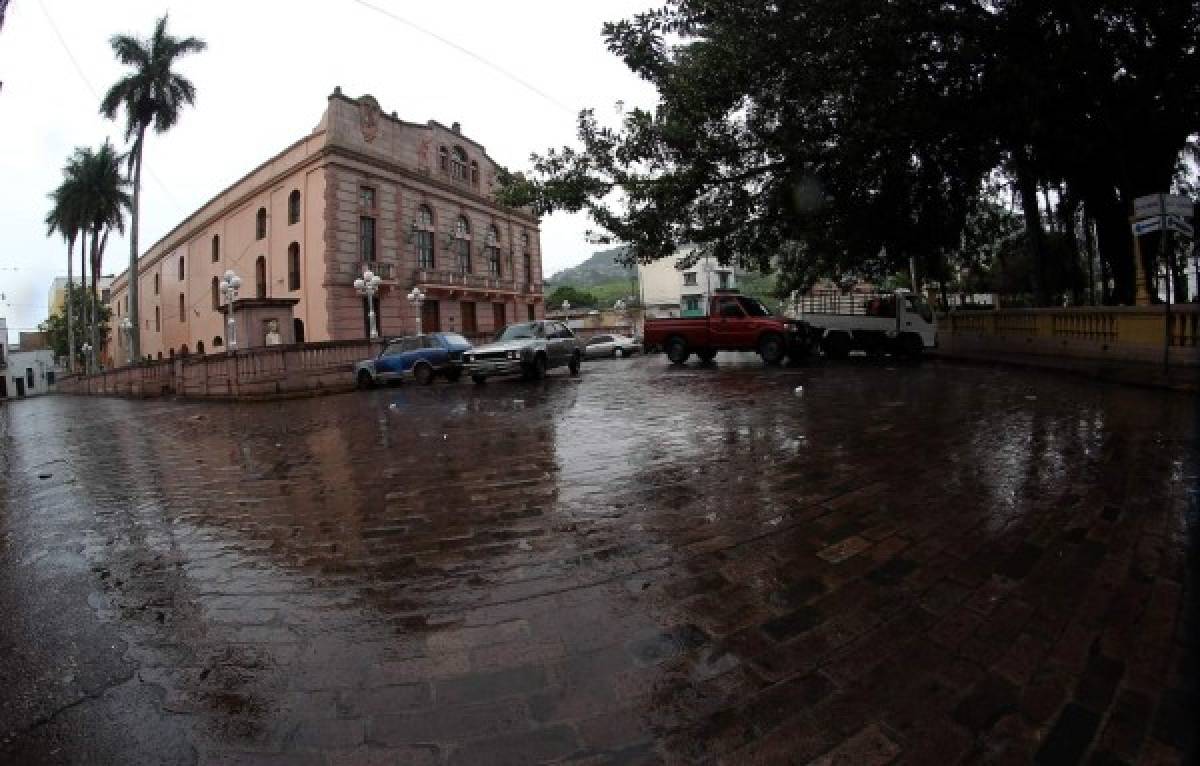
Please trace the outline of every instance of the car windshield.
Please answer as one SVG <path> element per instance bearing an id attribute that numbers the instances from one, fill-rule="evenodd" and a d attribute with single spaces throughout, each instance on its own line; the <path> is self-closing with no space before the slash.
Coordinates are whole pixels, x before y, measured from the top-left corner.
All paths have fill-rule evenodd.
<path id="1" fill-rule="evenodd" d="M 739 302 L 748 316 L 753 316 L 762 317 L 771 316 L 771 312 L 760 302 L 753 299 L 742 297 Z"/>
<path id="2" fill-rule="evenodd" d="M 443 333 L 441 337 L 444 345 L 451 346 L 471 346 L 470 342 L 463 336 L 456 333 Z"/>
<path id="3" fill-rule="evenodd" d="M 520 339 L 529 339 L 539 337 L 539 326 L 535 323 L 522 323 L 509 326 L 496 336 L 496 341 L 506 341 Z"/>

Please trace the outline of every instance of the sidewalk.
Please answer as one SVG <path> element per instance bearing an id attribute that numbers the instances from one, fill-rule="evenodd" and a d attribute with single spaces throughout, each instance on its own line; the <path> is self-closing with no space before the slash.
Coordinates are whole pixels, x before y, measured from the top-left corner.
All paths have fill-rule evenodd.
<path id="1" fill-rule="evenodd" d="M 1092 360 L 1072 357 L 1037 354 L 1020 354 L 989 351 L 964 351 L 949 353 L 942 350 L 932 350 L 926 352 L 929 357 L 963 362 L 986 364 L 1001 364 L 1030 369 L 1047 369 L 1127 385 L 1191 392 L 1200 391 L 1200 365 L 1186 366 L 1175 364 L 1166 370 L 1162 364 L 1150 364 L 1132 361 L 1117 363 L 1107 360 Z"/>

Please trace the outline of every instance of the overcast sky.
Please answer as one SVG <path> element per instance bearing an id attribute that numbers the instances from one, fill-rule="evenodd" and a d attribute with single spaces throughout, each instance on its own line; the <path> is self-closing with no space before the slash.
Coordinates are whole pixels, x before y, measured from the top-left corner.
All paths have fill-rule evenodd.
<path id="1" fill-rule="evenodd" d="M 575 114 L 582 107 L 593 107 L 615 121 L 615 104 L 651 106 L 654 92 L 604 49 L 600 26 L 652 6 L 650 0 L 508 0 L 444 0 L 417 2 L 406 0 L 238 0 L 179 1 L 11 0 L 0 40 L 0 288 L 0 317 L 7 317 L 11 338 L 45 319 L 50 282 L 65 271 L 66 248 L 61 239 L 45 237 L 46 194 L 61 181 L 61 167 L 74 146 L 99 146 L 107 136 L 124 147 L 123 126 L 98 116 L 99 98 L 123 72 L 111 54 L 110 35 L 127 32 L 148 36 L 158 15 L 170 11 L 169 32 L 206 39 L 208 51 L 185 58 L 178 69 L 197 85 L 198 99 L 169 134 L 150 136 L 146 146 L 140 241 L 143 251 L 204 202 L 270 156 L 313 129 L 335 84 L 351 97 L 371 92 L 384 110 L 410 121 L 462 122 L 463 133 L 483 144 L 494 159 L 514 170 L 527 168 L 529 153 L 574 141 Z M 542 221 L 545 274 L 576 264 L 597 248 L 584 243 L 585 217 L 556 214 Z M 108 241 L 104 273 L 119 273 L 128 262 L 128 241 L 119 237 Z"/>

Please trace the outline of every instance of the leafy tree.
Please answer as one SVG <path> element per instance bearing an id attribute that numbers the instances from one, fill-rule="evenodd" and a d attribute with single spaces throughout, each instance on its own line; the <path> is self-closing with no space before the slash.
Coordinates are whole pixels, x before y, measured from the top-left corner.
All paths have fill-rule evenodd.
<path id="1" fill-rule="evenodd" d="M 176 124 L 184 106 L 194 104 L 195 88 L 191 81 L 172 70 L 177 60 L 187 54 L 202 51 L 207 47 L 204 41 L 195 37 L 178 38 L 166 32 L 168 18 L 165 14 L 157 23 L 149 39 L 143 40 L 131 35 L 115 35 L 110 41 L 116 58 L 132 70 L 112 85 L 103 98 L 99 111 L 106 117 L 114 120 L 120 110 L 125 112 L 125 140 L 134 139 L 130 155 L 133 172 L 132 219 L 130 242 L 129 281 L 132 358 L 140 358 L 139 285 L 135 277 L 137 270 L 141 177 L 146 132 L 152 125 L 157 133 L 164 133 Z"/>
<path id="2" fill-rule="evenodd" d="M 564 285 L 555 289 L 547 299 L 547 307 L 551 309 L 558 309 L 565 299 L 574 308 L 595 308 L 598 302 L 596 296 L 589 292 L 581 290 L 571 286 Z"/>
<path id="3" fill-rule="evenodd" d="M 938 4 L 906 0 L 795 0 L 767 4 L 750 0 L 667 0 L 663 7 L 603 27 L 608 48 L 659 91 L 655 111 L 633 110 L 615 127 L 604 126 L 590 109 L 577 122 L 581 148 L 566 147 L 533 157 L 533 177 L 501 173 L 502 198 L 511 204 L 532 204 L 541 212 L 585 210 L 615 240 L 630 243 L 630 257 L 644 262 L 667 256 L 683 243 L 695 243 L 722 261 L 781 272 L 781 288 L 804 287 L 817 276 L 878 276 L 905 270 L 911 256 L 921 273 L 946 281 L 972 211 L 995 170 L 1011 179 L 1020 198 L 1032 290 L 1045 301 L 1053 272 L 1077 268 L 1078 246 L 1049 236 L 1082 208 L 1097 222 L 1101 254 L 1118 283 L 1117 298 L 1128 303 L 1134 290 L 1127 216 L 1133 197 L 1168 189 L 1179 151 L 1199 128 L 1200 2 L 1185 0 L 1146 3 L 1106 0 L 1085 4 L 1060 0 L 958 0 Z M 1045 221 L 1038 199 L 1058 190 L 1058 221 Z"/>
<path id="4" fill-rule="evenodd" d="M 107 343 L 109 338 L 111 311 L 107 305 L 97 302 L 87 287 L 68 284 L 64 302 L 67 311 L 72 312 L 77 316 L 84 316 L 87 312 L 96 317 L 96 340 L 103 348 Z M 74 362 L 80 361 L 83 357 L 82 347 L 85 342 L 91 342 L 83 333 L 72 336 L 68 331 L 65 313 L 51 314 L 38 328 L 47 333 L 50 346 L 58 357 L 68 357 L 68 349 L 74 349 L 69 358 Z"/>

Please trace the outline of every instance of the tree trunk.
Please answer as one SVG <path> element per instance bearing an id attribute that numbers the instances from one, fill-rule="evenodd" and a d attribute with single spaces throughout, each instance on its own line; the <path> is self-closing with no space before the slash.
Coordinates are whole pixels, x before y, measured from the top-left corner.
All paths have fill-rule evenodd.
<path id="1" fill-rule="evenodd" d="M 131 228 L 129 269 L 127 273 L 128 284 L 127 288 L 130 301 L 129 316 L 132 325 L 130 333 L 130 352 L 132 360 L 141 361 L 140 333 L 141 329 L 139 305 L 138 243 L 142 157 L 146 125 L 141 125 L 133 148 L 134 156 L 134 170 L 131 212 Z"/>
<path id="2" fill-rule="evenodd" d="M 73 266 L 75 235 L 69 238 L 67 284 L 64 295 L 67 329 L 67 363 L 69 372 L 74 372 L 75 368 L 74 347 L 74 326 L 73 309 L 71 299 L 71 293 L 73 277 Z"/>
<path id="3" fill-rule="evenodd" d="M 1135 276 L 1132 249 L 1132 235 L 1127 215 L 1121 204 L 1114 199 L 1096 210 L 1097 243 L 1101 257 L 1102 266 L 1107 265 L 1108 276 L 1115 283 L 1110 295 L 1111 301 L 1118 305 L 1133 305 L 1135 297 Z"/>
<path id="4" fill-rule="evenodd" d="M 100 226 L 96 226 L 92 232 L 91 255 L 91 274 L 90 299 L 92 315 L 91 337 L 93 369 L 97 369 L 95 362 L 99 355 L 99 311 L 98 278 L 100 267 Z"/>
<path id="5" fill-rule="evenodd" d="M 82 336 L 84 342 L 90 344 L 89 338 L 92 334 L 92 328 L 94 324 L 93 307 L 88 297 L 89 293 L 88 283 L 87 248 L 88 231 L 85 226 L 83 232 L 81 251 L 81 276 L 80 293 L 83 298 L 83 306 L 82 311 L 84 324 Z M 83 354 L 85 371 L 88 375 L 93 371 L 91 363 L 91 353 Z"/>
<path id="6" fill-rule="evenodd" d="M 1093 222 L 1090 214 L 1090 210 L 1085 207 L 1083 217 L 1084 236 L 1088 262 L 1088 287 L 1089 301 L 1092 306 L 1097 305 L 1096 294 L 1095 251 L 1095 243 L 1092 231 Z"/>
<path id="7" fill-rule="evenodd" d="M 1014 155 L 1018 192 L 1021 198 L 1026 230 L 1025 238 L 1027 251 L 1030 257 L 1032 286 L 1036 306 L 1045 306 L 1048 300 L 1045 281 L 1045 234 L 1042 221 L 1036 180 L 1023 150 Z"/>

